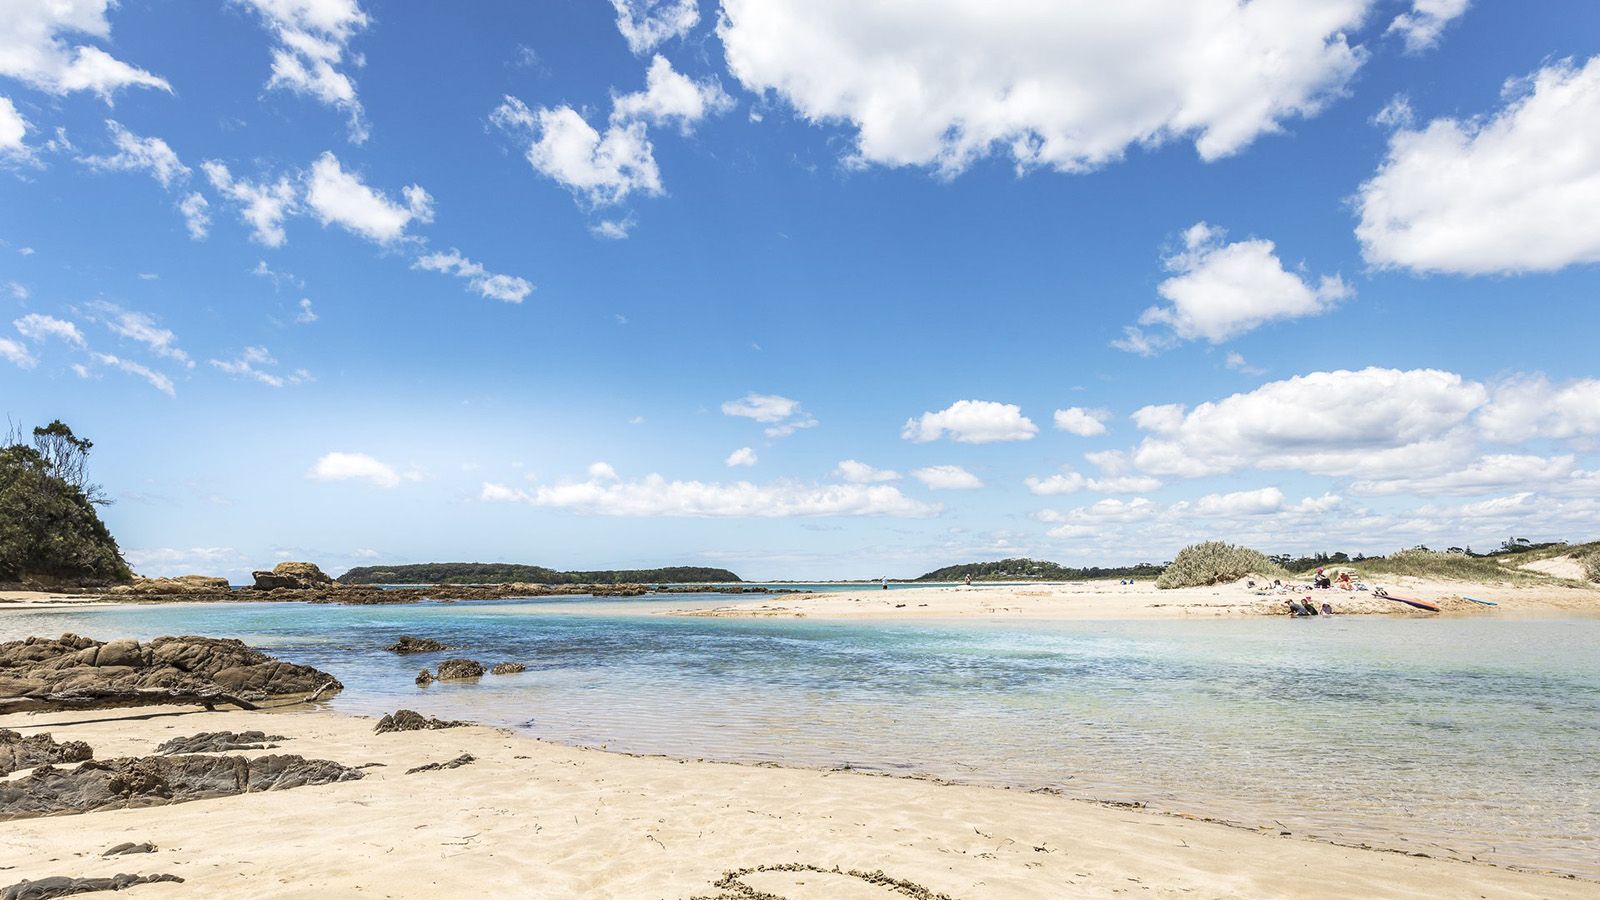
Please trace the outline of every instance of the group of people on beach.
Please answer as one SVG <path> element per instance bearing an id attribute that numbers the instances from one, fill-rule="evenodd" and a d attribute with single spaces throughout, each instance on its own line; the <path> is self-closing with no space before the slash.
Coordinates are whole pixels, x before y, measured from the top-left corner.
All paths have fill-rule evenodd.
<path id="1" fill-rule="evenodd" d="M 1292 598 L 1287 601 L 1290 616 L 1298 617 L 1319 616 L 1317 615 L 1331 616 L 1336 615 L 1330 603 L 1326 602 L 1321 603 L 1320 612 L 1311 597 L 1307 597 L 1302 600 Z"/>

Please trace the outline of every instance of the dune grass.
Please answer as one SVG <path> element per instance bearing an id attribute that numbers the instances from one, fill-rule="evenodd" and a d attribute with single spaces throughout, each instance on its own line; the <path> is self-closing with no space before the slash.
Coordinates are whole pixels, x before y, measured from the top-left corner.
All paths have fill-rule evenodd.
<path id="1" fill-rule="evenodd" d="M 1156 585 L 1162 589 L 1211 585 L 1235 580 L 1250 575 L 1269 577 L 1281 577 L 1289 575 L 1279 565 L 1258 551 L 1217 541 L 1210 541 L 1185 547 L 1157 578 Z"/>

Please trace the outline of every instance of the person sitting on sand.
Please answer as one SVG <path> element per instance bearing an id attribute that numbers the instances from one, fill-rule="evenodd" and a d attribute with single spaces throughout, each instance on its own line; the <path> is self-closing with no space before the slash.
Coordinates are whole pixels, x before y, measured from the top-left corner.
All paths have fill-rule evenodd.
<path id="1" fill-rule="evenodd" d="M 1316 573 L 1314 580 L 1314 588 L 1321 589 L 1327 589 L 1331 587 L 1331 579 L 1319 568 Z"/>
<path id="2" fill-rule="evenodd" d="M 1348 591 L 1353 590 L 1353 584 L 1349 572 L 1341 572 L 1338 577 L 1337 582 L 1340 589 Z"/>

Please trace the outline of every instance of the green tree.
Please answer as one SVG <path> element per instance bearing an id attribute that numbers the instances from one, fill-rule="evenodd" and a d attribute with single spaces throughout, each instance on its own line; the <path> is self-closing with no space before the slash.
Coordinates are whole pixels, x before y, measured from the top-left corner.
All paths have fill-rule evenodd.
<path id="1" fill-rule="evenodd" d="M 33 431 L 31 445 L 22 442 L 14 429 L 8 444 L 0 448 L 0 582 L 39 580 L 85 585 L 128 581 L 133 577 L 112 536 L 96 512 L 93 498 L 100 488 L 87 482 L 86 458 L 92 442 L 76 437 L 66 425 L 58 421 Z"/>

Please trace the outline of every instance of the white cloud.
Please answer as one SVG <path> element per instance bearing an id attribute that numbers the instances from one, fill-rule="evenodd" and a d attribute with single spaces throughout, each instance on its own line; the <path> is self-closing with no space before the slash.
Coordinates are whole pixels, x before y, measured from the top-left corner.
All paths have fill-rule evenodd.
<path id="1" fill-rule="evenodd" d="M 30 295 L 28 288 L 17 281 L 10 281 L 6 283 L 6 288 L 13 298 L 19 300 L 27 300 Z"/>
<path id="2" fill-rule="evenodd" d="M 180 200 L 177 207 L 184 219 L 186 229 L 191 239 L 196 241 L 203 240 L 208 236 L 210 223 L 209 202 L 203 195 L 197 192 L 191 192 Z"/>
<path id="3" fill-rule="evenodd" d="M 1085 459 L 1109 476 L 1119 475 L 1127 471 L 1131 464 L 1126 452 L 1119 450 L 1105 450 L 1086 453 L 1084 455 Z M 1181 405 L 1178 409 L 1182 409 Z"/>
<path id="4" fill-rule="evenodd" d="M 317 460 L 305 476 L 310 480 L 324 481 L 365 480 L 380 488 L 391 489 L 399 485 L 403 479 L 393 466 L 382 462 L 365 453 L 330 452 Z"/>
<path id="5" fill-rule="evenodd" d="M 84 336 L 74 323 L 38 313 L 31 313 L 13 321 L 14 326 L 21 335 L 35 341 L 42 341 L 48 338 L 57 338 L 80 347 L 86 346 Z"/>
<path id="6" fill-rule="evenodd" d="M 166 189 L 175 181 L 189 177 L 190 169 L 182 163 L 175 151 L 160 137 L 141 137 L 129 131 L 117 121 L 107 119 L 106 124 L 117 152 L 109 155 L 79 157 L 79 161 L 97 170 L 146 172 Z"/>
<path id="7" fill-rule="evenodd" d="M 854 159 L 868 164 L 932 166 L 951 174 L 992 153 L 1008 153 L 1019 169 L 1046 166 L 1068 172 L 1089 170 L 1119 159 L 1130 146 L 1150 147 L 1191 138 L 1202 158 L 1209 160 L 1233 154 L 1290 118 L 1313 115 L 1342 91 L 1365 57 L 1344 36 L 1361 24 L 1371 0 L 1280 0 L 1272 3 L 1200 0 L 1178 3 L 1111 4 L 1089 1 L 997 4 L 983 0 L 949 0 L 936 4 L 864 4 L 840 0 L 725 0 L 719 29 L 730 70 L 751 92 L 777 94 L 811 122 L 843 122 L 856 129 Z"/>
<path id="8" fill-rule="evenodd" d="M 1024 483 L 1034 495 L 1045 496 L 1069 494 L 1084 490 L 1099 493 L 1145 493 L 1157 490 L 1163 486 L 1161 480 L 1148 476 L 1129 475 L 1100 478 L 1086 478 L 1081 474 L 1064 466 L 1061 472 L 1046 477 L 1030 476 L 1024 479 Z"/>
<path id="9" fill-rule="evenodd" d="M 8 97 L 0 96 L 0 159 L 10 156 L 17 157 L 26 157 L 30 153 L 24 142 L 25 136 L 30 127 L 27 121 L 16 109 L 13 103 Z"/>
<path id="10" fill-rule="evenodd" d="M 878 483 L 897 480 L 901 477 L 898 472 L 886 469 L 879 469 L 853 459 L 847 459 L 838 463 L 835 473 L 849 483 L 863 484 Z"/>
<path id="11" fill-rule="evenodd" d="M 962 467 L 953 465 L 936 465 L 912 470 L 910 474 L 930 489 L 939 490 L 964 490 L 981 488 L 985 485 L 978 477 Z"/>
<path id="12" fill-rule="evenodd" d="M 1059 538 L 1079 537 L 1099 533 L 1110 526 L 1148 519 L 1157 512 L 1157 505 L 1146 498 L 1136 498 L 1126 501 L 1118 499 L 1104 499 L 1089 506 L 1076 508 L 1065 513 L 1047 510 L 1037 515 L 1040 520 L 1058 525 L 1047 532 L 1049 536 Z"/>
<path id="13" fill-rule="evenodd" d="M 1514 377 L 1496 386 L 1490 401 L 1478 414 L 1477 425 L 1486 440 L 1501 443 L 1516 443 L 1539 438 L 1562 439 L 1600 435 L 1600 379 L 1589 378 L 1575 380 L 1557 387 L 1542 375 Z"/>
<path id="14" fill-rule="evenodd" d="M 1243 374 L 1253 376 L 1265 374 L 1265 369 L 1250 364 L 1243 355 L 1237 352 L 1229 352 L 1225 359 L 1225 367 L 1230 370 L 1239 372 Z"/>
<path id="15" fill-rule="evenodd" d="M 109 354 L 95 352 L 90 354 L 94 361 L 102 365 L 113 367 L 143 379 L 159 391 L 171 397 L 175 397 L 175 386 L 170 378 L 139 363 Z"/>
<path id="16" fill-rule="evenodd" d="M 280 176 L 275 182 L 250 182 L 234 179 L 226 166 L 218 161 L 205 161 L 201 166 L 214 188 L 241 206 L 241 217 L 252 226 L 253 239 L 269 247 L 279 247 L 285 242 L 285 233 L 282 226 L 284 219 L 298 211 L 299 203 L 297 192 L 287 177 Z M 191 237 L 195 231 L 191 225 Z"/>
<path id="17" fill-rule="evenodd" d="M 743 447 L 734 451 L 726 458 L 725 463 L 728 467 L 747 467 L 754 466 L 758 461 L 757 455 L 751 447 Z"/>
<path id="18" fill-rule="evenodd" d="M 587 472 L 591 480 L 598 481 L 620 481 L 620 476 L 608 462 L 598 461 L 588 467 Z"/>
<path id="19" fill-rule="evenodd" d="M 312 301 L 308 298 L 302 298 L 298 304 L 299 311 L 296 316 L 295 321 L 299 324 L 310 324 L 318 321 L 319 317 L 313 307 Z"/>
<path id="20" fill-rule="evenodd" d="M 918 518 L 936 515 L 941 507 L 910 499 L 890 485 L 820 484 L 780 481 L 759 485 L 744 481 L 728 483 L 668 480 L 656 473 L 637 481 L 622 481 L 606 466 L 609 477 L 591 476 L 588 481 L 539 486 L 530 491 L 485 482 L 479 495 L 485 501 L 518 502 L 594 515 L 637 517 L 770 518 L 837 516 L 885 516 Z"/>
<path id="21" fill-rule="evenodd" d="M 1431 476 L 1360 480 L 1352 483 L 1350 490 L 1355 493 L 1369 495 L 1469 495 L 1521 488 L 1557 486 L 1573 477 L 1576 471 L 1575 458 L 1570 455 L 1549 458 L 1523 454 L 1494 454 L 1483 456 L 1469 465 Z"/>
<path id="22" fill-rule="evenodd" d="M 601 132 L 570 106 L 530 108 L 519 99 L 509 96 L 491 113 L 490 121 L 510 134 L 530 140 L 524 155 L 536 171 L 559 183 L 592 208 L 623 203 L 631 194 L 660 195 L 664 190 L 646 126 L 674 121 L 686 135 L 701 118 L 727 110 L 732 102 L 714 81 L 695 82 L 675 71 L 667 60 L 657 55 L 648 70 L 646 91 L 613 96 L 613 107 L 605 132 Z M 626 225 L 601 223 L 602 236 L 614 238 L 625 235 Z"/>
<path id="23" fill-rule="evenodd" d="M 688 33 L 699 21 L 698 0 L 610 0 L 617 13 L 617 27 L 634 55 L 643 55 L 668 40 Z"/>
<path id="24" fill-rule="evenodd" d="M 763 431 L 767 437 L 776 439 L 789 436 L 798 430 L 814 427 L 819 424 L 815 418 L 802 409 L 798 401 L 777 395 L 767 395 L 750 392 L 744 398 L 724 402 L 720 409 L 725 415 L 747 418 L 770 425 Z"/>
<path id="25" fill-rule="evenodd" d="M 1439 118 L 1419 130 L 1401 129 L 1390 137 L 1387 156 L 1375 175 L 1361 186 L 1356 197 L 1361 219 L 1355 230 L 1365 259 L 1374 266 L 1469 275 L 1557 270 L 1573 264 L 1600 262 L 1600 142 L 1592 139 L 1600 125 L 1600 59 L 1598 55 L 1579 68 L 1568 59 L 1550 64 L 1527 79 L 1507 83 L 1504 107 L 1489 117 L 1466 120 Z"/>
<path id="26" fill-rule="evenodd" d="M 93 306 L 97 312 L 106 316 L 102 323 L 116 334 L 143 344 L 158 356 L 170 359 L 192 367 L 193 363 L 188 354 L 176 345 L 176 335 L 170 330 L 158 326 L 150 315 L 141 312 L 126 310 L 109 303 L 97 302 Z"/>
<path id="27" fill-rule="evenodd" d="M 231 360 L 210 359 L 209 363 L 219 370 L 231 375 L 250 379 L 274 388 L 280 388 L 288 384 L 300 384 L 311 380 L 310 373 L 303 369 L 298 369 L 286 376 L 280 375 L 265 368 L 276 366 L 277 361 L 264 346 L 249 346 L 244 348 L 238 356 Z"/>
<path id="28" fill-rule="evenodd" d="M 369 24 L 368 17 L 355 0 L 243 0 L 258 11 L 278 42 L 272 52 L 272 74 L 267 84 L 268 88 L 286 88 L 344 112 L 348 117 L 349 140 L 361 144 L 369 136 L 364 114 L 353 80 L 340 69 L 351 38 Z M 354 61 L 358 67 L 363 61 L 357 56 Z"/>
<path id="29" fill-rule="evenodd" d="M 26 346 L 19 342 L 8 338 L 0 337 L 0 358 L 3 358 L 21 368 L 28 369 L 37 365 L 38 359 L 30 352 Z"/>
<path id="30" fill-rule="evenodd" d="M 1260 489 L 1241 491 L 1224 494 L 1212 494 L 1204 496 L 1193 504 L 1194 511 L 1202 516 L 1262 515 L 1278 511 L 1284 507 L 1285 497 L 1281 490 L 1274 486 Z"/>
<path id="31" fill-rule="evenodd" d="M 99 48 L 83 44 L 68 45 L 67 36 L 79 35 L 103 42 L 110 41 L 110 24 L 105 15 L 116 0 L 8 0 L 0 6 L 0 75 L 13 77 L 41 90 L 57 94 L 86 90 L 95 92 L 108 102 L 119 88 L 135 86 L 150 87 L 170 92 L 170 85 L 160 77 L 115 58 Z"/>
<path id="32" fill-rule="evenodd" d="M 511 303 L 521 303 L 534 289 L 533 285 L 521 277 L 488 272 L 482 265 L 464 257 L 458 250 L 452 249 L 448 252 L 437 252 L 423 255 L 416 260 L 413 267 L 453 275 L 467 280 L 472 288 L 484 297 Z"/>
<path id="33" fill-rule="evenodd" d="M 1370 368 L 1358 371 L 1316 372 L 1279 381 L 1186 411 L 1180 406 L 1147 407 L 1134 415 L 1140 427 L 1153 433 L 1137 447 L 1132 460 L 1148 473 L 1192 477 L 1250 468 L 1303 470 L 1314 474 L 1339 475 L 1441 471 L 1459 462 L 1470 449 L 1467 419 L 1487 400 L 1487 390 L 1481 385 L 1444 371 Z"/>
<path id="34" fill-rule="evenodd" d="M 1079 407 L 1064 408 L 1054 411 L 1054 425 L 1057 430 L 1068 432 L 1083 437 L 1093 437 L 1106 433 L 1105 420 L 1110 416 L 1105 410 L 1092 410 Z"/>
<path id="35" fill-rule="evenodd" d="M 1431 48 L 1437 44 L 1444 29 L 1451 21 L 1465 13 L 1469 5 L 1469 0 L 1414 0 L 1413 9 L 1396 17 L 1388 28 L 1388 33 L 1398 33 L 1403 39 L 1409 52 L 1418 52 Z"/>
<path id="36" fill-rule="evenodd" d="M 902 438 L 918 442 L 931 442 L 948 434 L 952 440 L 965 443 L 984 443 L 1027 440 L 1035 436 L 1038 430 L 1032 421 L 1022 415 L 1017 405 L 979 400 L 962 400 L 941 411 L 925 411 L 919 418 L 909 419 L 902 430 Z"/>
<path id="37" fill-rule="evenodd" d="M 307 183 L 306 202 L 322 225 L 337 224 L 358 235 L 383 245 L 404 237 L 406 229 L 412 222 L 431 223 L 433 214 L 431 196 L 415 183 L 402 189 L 404 204 L 392 201 L 381 192 L 366 185 L 358 176 L 344 171 L 339 161 L 331 152 L 324 152 L 313 164 Z"/>
<path id="38" fill-rule="evenodd" d="M 617 220 L 603 220 L 590 227 L 590 232 L 596 236 L 611 240 L 619 240 L 626 239 L 636 223 L 631 217 Z"/>
<path id="39" fill-rule="evenodd" d="M 1183 249 L 1163 261 L 1175 274 L 1158 285 L 1158 292 L 1168 303 L 1147 308 L 1139 319 L 1140 326 L 1158 326 L 1170 330 L 1170 334 L 1146 335 L 1133 328 L 1125 339 L 1114 343 L 1117 347 L 1147 356 L 1178 341 L 1203 339 L 1215 345 L 1272 321 L 1323 314 L 1352 292 L 1338 276 L 1324 276 L 1314 284 L 1284 268 L 1271 241 L 1256 239 L 1224 244 L 1224 231 L 1202 222 L 1185 231 Z"/>

